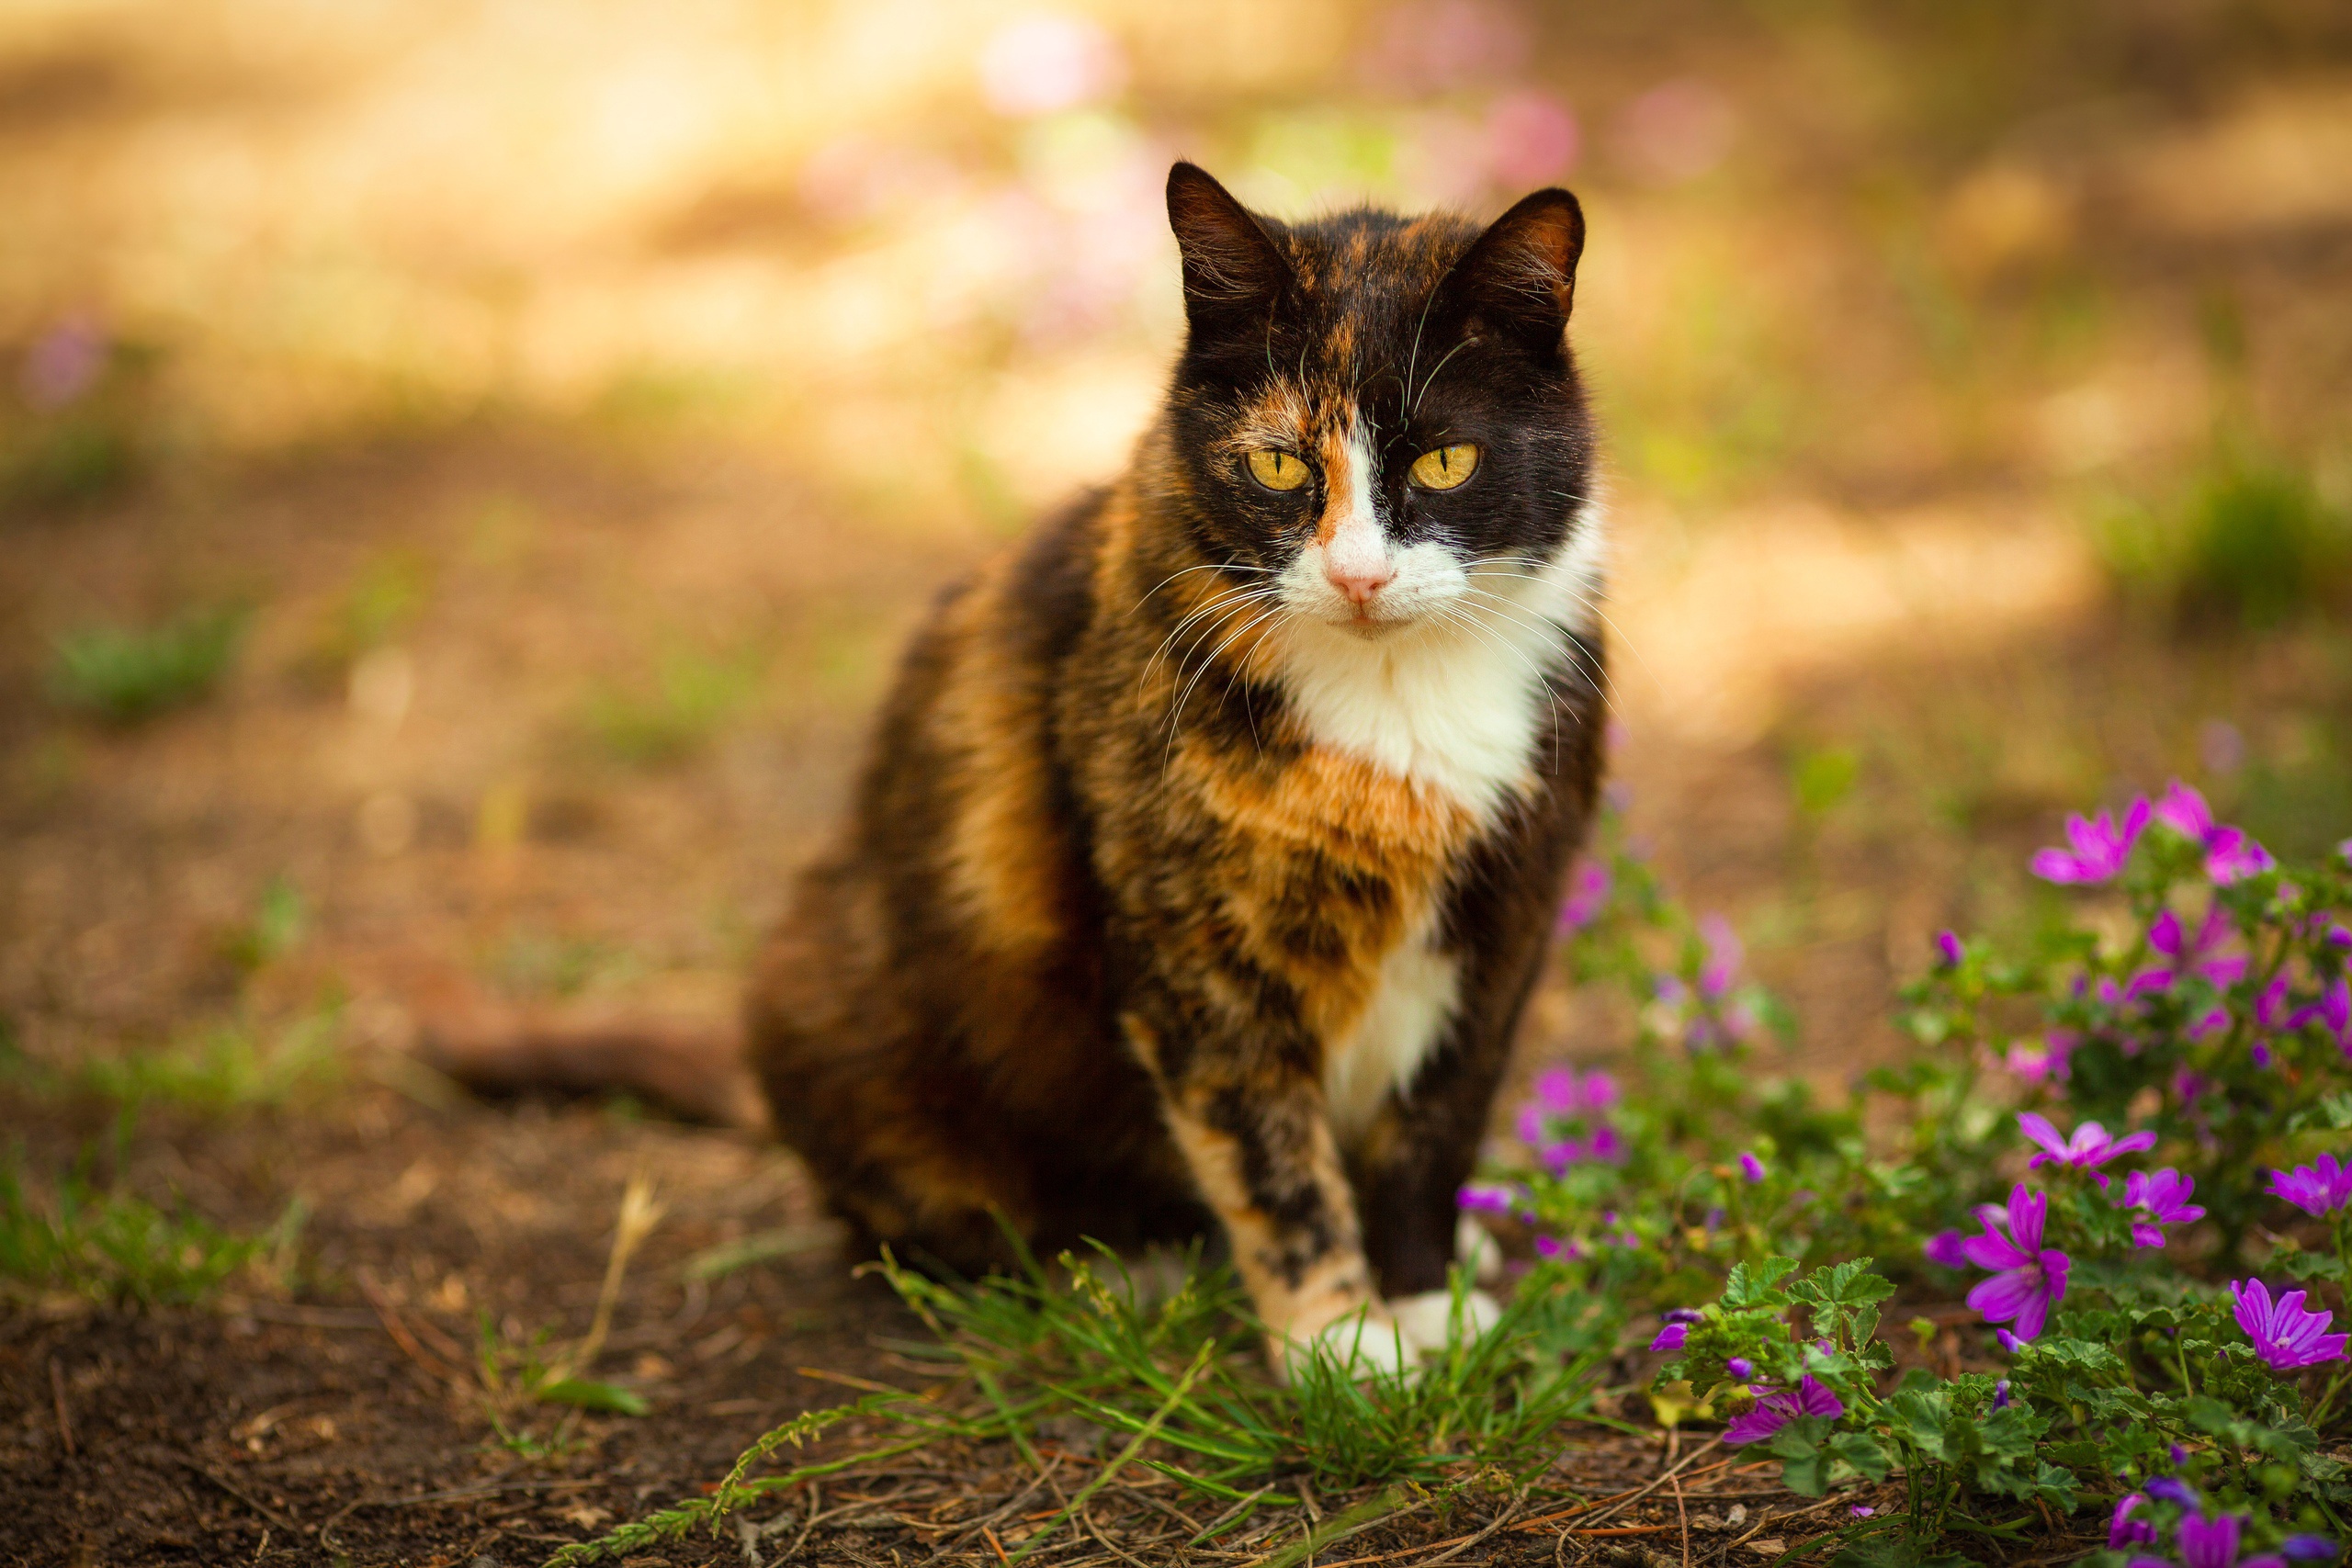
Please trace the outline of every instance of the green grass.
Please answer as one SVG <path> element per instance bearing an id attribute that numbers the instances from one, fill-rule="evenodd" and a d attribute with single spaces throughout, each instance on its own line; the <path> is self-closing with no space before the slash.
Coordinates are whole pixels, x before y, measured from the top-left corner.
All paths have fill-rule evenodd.
<path id="1" fill-rule="evenodd" d="M 193 1031 L 160 1048 L 136 1048 L 107 1055 L 86 1055 L 62 1069 L 28 1059 L 11 1040 L 0 1036 L 0 1080 L 43 1100 L 95 1099 L 125 1108 L 159 1104 L 210 1114 L 283 1106 L 335 1080 L 342 1066 L 337 1047 L 340 1009 L 330 1006 L 301 1017 L 267 1038 L 245 1022 L 229 1021 Z"/>
<path id="2" fill-rule="evenodd" d="M 282 874 L 270 880 L 257 898 L 251 915 L 222 933 L 220 946 L 222 954 L 243 976 L 251 976 L 299 947 L 308 929 L 308 908 L 298 887 Z"/>
<path id="3" fill-rule="evenodd" d="M 958 1398 L 872 1385 L 865 1399 L 798 1417 L 760 1438 L 714 1491 L 556 1554 L 551 1564 L 591 1562 L 710 1527 L 734 1509 L 806 1481 L 949 1439 L 1006 1441 L 1034 1467 L 1041 1427 L 1073 1416 L 1098 1426 L 1123 1446 L 1091 1484 L 1099 1486 L 1129 1463 L 1164 1474 L 1223 1510 L 1216 1536 L 1241 1529 L 1259 1509 L 1300 1507 L 1295 1478 L 1303 1477 L 1325 1496 L 1383 1486 L 1363 1523 L 1465 1483 L 1465 1472 L 1507 1472 L 1513 1485 L 1532 1485 L 1557 1452 L 1563 1422 L 1596 1420 L 1594 1375 L 1616 1326 L 1607 1303 L 1537 1292 L 1512 1303 L 1496 1330 L 1424 1365 L 1419 1376 L 1367 1375 L 1318 1351 L 1285 1387 L 1271 1379 L 1261 1358 L 1262 1333 L 1231 1269 L 1188 1258 L 1182 1285 L 1155 1301 L 1139 1289 L 1112 1253 L 1089 1259 L 1065 1254 L 1054 1274 L 1031 1262 L 1019 1274 L 967 1284 L 937 1280 L 886 1260 L 878 1267 L 934 1337 L 890 1348 L 935 1368 Z M 855 1452 L 765 1476 L 751 1473 L 773 1456 L 848 1421 L 871 1428 Z M 1042 1547 L 1085 1500 L 1078 1497 L 1019 1546 L 1012 1562 Z M 1147 1457 L 1154 1440 L 1174 1458 Z"/>
<path id="4" fill-rule="evenodd" d="M 591 693 L 582 713 L 586 732 L 603 751 L 618 761 L 640 766 L 657 766 L 683 761 L 701 751 L 748 704 L 758 685 L 758 672 L 753 661 L 681 652 L 662 659 L 647 679 L 602 687 Z"/>
<path id="5" fill-rule="evenodd" d="M 2178 626 L 2261 630 L 2339 607 L 2352 589 L 2352 519 L 2324 496 L 2309 468 L 2224 442 L 2168 506 L 2131 508 L 2109 520 L 2098 539 L 2109 570 L 2129 596 L 2150 602 Z"/>
<path id="6" fill-rule="evenodd" d="M 152 627 L 95 625 L 66 632 L 54 639 L 48 678 L 49 694 L 57 705 L 119 725 L 132 725 L 201 699 L 211 692 L 232 663 L 247 626 L 248 612 L 240 605 L 182 613 Z"/>
<path id="7" fill-rule="evenodd" d="M 299 1204 L 290 1205 L 276 1228 L 260 1235 L 245 1235 L 220 1228 L 183 1207 L 163 1208 L 119 1188 L 101 1188 L 92 1179 L 95 1156 L 89 1152 L 55 1181 L 53 1198 L 43 1202 L 28 1190 L 20 1149 L 0 1156 L 0 1294 L 33 1295 L 61 1292 L 118 1305 L 188 1305 L 202 1303 L 238 1273 L 289 1255 L 303 1215 Z"/>

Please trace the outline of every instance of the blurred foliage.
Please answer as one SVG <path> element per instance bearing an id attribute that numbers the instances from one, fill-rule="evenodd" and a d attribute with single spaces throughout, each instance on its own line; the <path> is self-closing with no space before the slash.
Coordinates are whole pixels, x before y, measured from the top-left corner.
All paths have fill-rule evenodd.
<path id="1" fill-rule="evenodd" d="M 720 658 L 688 650 L 674 650 L 662 657 L 650 672 L 632 682 L 609 683 L 589 694 L 582 715 L 584 728 L 602 750 L 616 760 L 643 767 L 677 762 L 702 750 L 742 711 L 757 693 L 761 661 L 748 656 Z"/>
<path id="2" fill-rule="evenodd" d="M 303 940 L 309 922 L 308 908 L 298 887 L 283 874 L 270 880 L 257 899 L 252 914 L 221 933 L 220 953 L 242 976 L 250 976 L 291 952 Z"/>
<path id="3" fill-rule="evenodd" d="M 409 628 L 428 601 L 434 576 L 431 560 L 414 548 L 382 551 L 368 560 L 336 596 L 319 623 L 312 649 L 305 661 L 310 672 L 322 677 L 340 674 L 361 657 L 394 640 Z"/>
<path id="4" fill-rule="evenodd" d="M 95 1100 L 130 1110 L 153 1103 L 210 1115 L 281 1107 L 337 1082 L 341 1076 L 339 1004 L 317 1009 L 272 1032 L 240 1019 L 192 1029 L 161 1047 L 130 1047 L 109 1055 L 85 1054 L 64 1069 L 28 1058 L 11 1040 L 0 1036 L 0 1082 L 43 1100 Z"/>
<path id="5" fill-rule="evenodd" d="M 2265 631 L 2306 615 L 2339 612 L 2352 595 L 2352 515 L 2324 496 L 2310 467 L 2224 440 L 2169 502 L 2124 508 L 2106 520 L 2098 536 L 2108 569 L 2128 598 L 2154 609 L 2176 626 L 2209 630 Z"/>
<path id="6" fill-rule="evenodd" d="M 234 660 L 247 627 L 250 611 L 241 604 L 187 610 L 152 627 L 96 625 L 68 631 L 54 639 L 48 684 L 51 699 L 61 706 L 120 725 L 133 725 L 210 694 Z"/>

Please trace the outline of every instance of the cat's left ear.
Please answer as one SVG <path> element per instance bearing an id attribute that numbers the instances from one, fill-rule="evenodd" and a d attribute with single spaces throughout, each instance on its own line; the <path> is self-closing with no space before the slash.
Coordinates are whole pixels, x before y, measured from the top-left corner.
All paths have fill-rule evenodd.
<path id="1" fill-rule="evenodd" d="M 1556 348 L 1572 309 L 1576 268 L 1585 242 L 1585 222 L 1578 201 L 1569 191 L 1555 187 L 1537 191 L 1522 199 L 1492 224 L 1449 272 L 1442 289 L 1462 311 L 1495 325 L 1521 333 L 1539 344 Z"/>

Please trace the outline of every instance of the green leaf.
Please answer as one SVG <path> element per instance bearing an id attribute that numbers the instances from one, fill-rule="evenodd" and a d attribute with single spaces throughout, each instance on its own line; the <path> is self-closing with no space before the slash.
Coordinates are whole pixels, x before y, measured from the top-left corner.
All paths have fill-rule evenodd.
<path id="1" fill-rule="evenodd" d="M 1892 1457 L 1878 1438 L 1865 1432 L 1840 1432 L 1832 1437 L 1825 1447 L 1835 1459 L 1871 1482 L 1883 1481 L 1892 1467 Z"/>
<path id="2" fill-rule="evenodd" d="M 1874 1259 L 1864 1256 L 1820 1269 L 1791 1287 L 1790 1293 L 1795 1299 L 1814 1303 L 1860 1306 L 1881 1302 L 1894 1292 L 1893 1282 L 1869 1270 Z"/>
<path id="3" fill-rule="evenodd" d="M 1726 1279 L 1721 1303 L 1726 1310 L 1758 1307 L 1780 1308 L 1790 1304 L 1790 1295 L 1776 1288 L 1779 1282 L 1795 1270 L 1799 1264 L 1795 1258 L 1774 1255 L 1753 1267 L 1745 1262 L 1735 1265 Z"/>
<path id="4" fill-rule="evenodd" d="M 650 1405 L 642 1396 L 633 1391 L 606 1382 L 568 1378 L 539 1386 L 534 1396 L 542 1402 L 571 1405 L 579 1408 L 641 1416 L 650 1412 Z"/>
<path id="5" fill-rule="evenodd" d="M 1948 1450 L 1945 1435 L 1951 1416 L 1950 1395 L 1940 1388 L 1931 1391 L 1917 1387 L 1907 1387 L 1898 1391 L 1887 1404 L 1889 1429 L 1900 1443 L 1905 1444 L 1929 1459 L 1939 1461 L 1959 1456 Z"/>

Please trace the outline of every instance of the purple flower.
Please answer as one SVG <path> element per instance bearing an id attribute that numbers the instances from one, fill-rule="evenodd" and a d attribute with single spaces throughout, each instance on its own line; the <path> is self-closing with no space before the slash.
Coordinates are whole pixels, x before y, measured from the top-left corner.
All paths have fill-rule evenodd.
<path id="1" fill-rule="evenodd" d="M 2186 837 L 2202 842 L 2216 825 L 2209 805 L 2199 792 L 2175 779 L 2154 803 L 2152 812 L 2154 818 Z"/>
<path id="2" fill-rule="evenodd" d="M 1507 1215 L 1512 1213 L 1526 1197 L 1524 1190 L 1511 1184 L 1497 1183 L 1469 1183 L 1458 1190 L 1456 1205 L 1463 1211 Z"/>
<path id="3" fill-rule="evenodd" d="M 1766 1179 L 1767 1171 L 1763 1162 L 1752 1152 L 1743 1152 L 1738 1158 L 1738 1167 L 1745 1179 L 1751 1183 L 1759 1183 Z"/>
<path id="4" fill-rule="evenodd" d="M 2210 879 L 2217 885 L 2225 885 L 2274 869 L 2277 862 L 2266 849 L 2241 829 L 2233 827 L 2218 828 L 2207 841 L 2206 871 Z"/>
<path id="5" fill-rule="evenodd" d="M 2289 1028 L 2300 1028 L 2313 1020 L 2322 1022 L 2338 1048 L 2352 1055 L 2352 979 L 2340 976 L 2331 984 L 2317 1001 L 2299 1010 L 2289 1021 Z"/>
<path id="6" fill-rule="evenodd" d="M 1996 1381 L 1991 1407 L 1996 1409 L 2006 1408 L 2010 1403 L 2010 1382 L 2007 1378 Z"/>
<path id="7" fill-rule="evenodd" d="M 1998 1271 L 1971 1290 L 1966 1303 L 1993 1323 L 2013 1322 L 2016 1340 L 2030 1340 L 2042 1329 L 2051 1308 L 2063 1299 L 2071 1259 L 2064 1251 L 2041 1247 L 2048 1200 L 2045 1194 L 2030 1193 L 2021 1183 L 2013 1187 L 2006 1212 L 2006 1230 L 1988 1220 L 1984 1235 L 1967 1240 L 1966 1252 L 1972 1263 Z"/>
<path id="8" fill-rule="evenodd" d="M 2038 1049 L 2021 1041 L 2013 1045 L 2005 1061 L 2009 1070 L 2037 1085 L 2052 1078 L 2063 1082 L 2069 1077 L 2069 1055 L 2082 1042 L 2079 1034 L 2073 1031 L 2053 1030 L 2045 1036 L 2043 1046 Z"/>
<path id="9" fill-rule="evenodd" d="M 1581 1076 L 1573 1069 L 1554 1068 L 1539 1074 L 1534 1086 L 1537 1103 L 1555 1114 L 1569 1117 L 1603 1112 L 1613 1107 L 1620 1097 L 1618 1089 L 1610 1074 L 1597 1069 Z"/>
<path id="10" fill-rule="evenodd" d="M 1536 1150 L 1539 1160 L 1555 1175 L 1588 1157 L 1613 1163 L 1623 1153 L 1622 1135 L 1600 1119 L 1620 1098 L 1616 1084 L 1607 1073 L 1598 1070 L 1581 1074 L 1571 1068 L 1553 1068 L 1537 1075 L 1533 1099 L 1522 1106 L 1516 1120 L 1519 1137 Z M 1555 1121 L 1589 1123 L 1583 1136 L 1555 1135 Z"/>
<path id="11" fill-rule="evenodd" d="M 2177 914 L 2166 908 L 2151 925 L 2149 936 L 2150 946 L 2171 961 L 2177 969 L 2184 969 L 2219 987 L 2234 984 L 2245 976 L 2249 961 L 2244 956 L 2220 956 L 2217 952 L 2233 939 L 2234 934 L 2225 908 L 2217 902 L 2210 908 L 2194 938 L 2189 937 Z"/>
<path id="12" fill-rule="evenodd" d="M 2136 1132 L 2119 1139 L 2111 1138 L 2098 1122 L 2084 1122 L 2075 1128 L 2071 1139 L 2063 1137 L 2047 1119 L 2034 1112 L 2019 1112 L 2017 1120 L 2021 1131 L 2044 1152 L 2035 1154 L 2029 1163 L 2029 1169 L 2053 1163 L 2077 1168 L 2095 1169 L 2123 1154 L 2151 1148 L 2156 1141 L 2154 1132 Z"/>
<path id="13" fill-rule="evenodd" d="M 2330 1559 L 2336 1555 L 2338 1550 L 2335 1542 L 2327 1537 L 2308 1533 L 2298 1533 L 2288 1537 L 2281 1544 L 2280 1554 L 2290 1560 L 2312 1561 Z"/>
<path id="14" fill-rule="evenodd" d="M 110 350 L 105 333 L 94 320 L 81 314 L 63 318 L 34 340 L 20 367 L 19 385 L 27 401 L 40 411 L 55 410 L 77 400 L 95 388 L 107 367 Z"/>
<path id="15" fill-rule="evenodd" d="M 1564 1240 L 1546 1235 L 1538 1235 L 1533 1242 L 1533 1248 L 1539 1257 L 1548 1260 L 1574 1260 L 1582 1257 L 1582 1248 L 1573 1239 Z"/>
<path id="16" fill-rule="evenodd" d="M 2066 885 L 2095 885 L 2109 880 L 2121 869 L 2134 842 L 2146 826 L 2152 807 L 2143 797 L 2134 801 L 2120 829 L 2109 813 L 2102 811 L 2096 819 L 2086 819 L 2079 814 L 2069 815 L 2064 826 L 2071 852 L 2047 848 L 2035 853 L 2029 864 L 2032 874 L 2052 883 Z"/>
<path id="17" fill-rule="evenodd" d="M 2267 851 L 2240 829 L 2217 824 L 2206 801 L 2199 792 L 2175 779 L 2153 808 L 2155 818 L 2201 846 L 2206 852 L 2206 872 L 2212 883 L 2223 885 L 2272 869 L 2276 863 Z"/>
<path id="18" fill-rule="evenodd" d="M 1727 1359 L 1725 1369 L 1728 1374 L 1735 1379 L 1744 1381 L 1753 1374 L 1753 1362 L 1747 1359 L 1741 1357 L 1734 1357 Z"/>
<path id="19" fill-rule="evenodd" d="M 2295 1168 L 2290 1171 L 2271 1170 L 2267 1192 L 2289 1201 L 2314 1217 L 2322 1217 L 2345 1206 L 2352 1198 L 2352 1166 L 2340 1163 L 2334 1155 L 2322 1154 L 2312 1166 Z"/>
<path id="20" fill-rule="evenodd" d="M 2131 1172 L 2126 1177 L 2125 1205 L 2147 1211 L 2148 1219 L 2132 1221 L 2132 1233 L 2135 1244 L 2142 1247 L 2163 1247 L 2166 1243 L 2159 1225 L 2191 1223 L 2205 1216 L 2206 1209 L 2187 1201 L 2193 1192 L 2194 1180 L 2167 1167 L 2154 1173 Z"/>
<path id="21" fill-rule="evenodd" d="M 2118 1502 L 2111 1516 L 2108 1538 L 2109 1549 L 2119 1551 L 2132 1545 L 2154 1543 L 2157 1538 L 2156 1529 L 2151 1520 L 2131 1517 L 2149 1501 L 2144 1493 L 2126 1493 Z"/>
<path id="22" fill-rule="evenodd" d="M 1654 1352 L 1681 1350 L 1687 1343 L 1690 1326 L 1687 1323 L 1674 1322 L 1664 1325 L 1648 1347 Z"/>
<path id="23" fill-rule="evenodd" d="M 1863 1518 L 1871 1517 L 1876 1513 L 1873 1506 L 1863 1505 L 1849 1506 L 1849 1511 L 1850 1516 L 1857 1518 Z"/>
<path id="24" fill-rule="evenodd" d="M 2111 976 L 2101 977 L 2096 993 L 2101 1002 L 2109 1007 L 2119 1007 L 2137 1000 L 2144 996 L 2167 989 L 2175 977 L 2172 970 L 2162 968 L 2149 968 L 2133 975 L 2127 982 L 2120 983 Z"/>
<path id="25" fill-rule="evenodd" d="M 1995 1333 L 1996 1341 L 2005 1353 L 2015 1355 L 2024 1348 L 2024 1341 L 2006 1328 L 1996 1328 Z"/>
<path id="26" fill-rule="evenodd" d="M 1930 1262 L 1951 1269 L 1961 1269 L 1968 1266 L 1965 1238 L 1958 1229 L 1947 1229 L 1932 1237 L 1923 1246 L 1923 1256 Z"/>
<path id="27" fill-rule="evenodd" d="M 2258 1280 L 2231 1282 L 2237 1323 L 2251 1339 L 2259 1357 L 2274 1371 L 2288 1371 L 2346 1359 L 2346 1346 L 2352 1336 L 2325 1333 L 2332 1322 L 2332 1313 L 2305 1311 L 2305 1291 L 2286 1292 L 2274 1303 L 2267 1290 Z"/>
<path id="28" fill-rule="evenodd" d="M 2153 1498 L 2185 1507 L 2195 1507 L 2199 1503 L 2197 1495 L 2187 1484 L 2173 1477 L 2158 1477 L 2149 1480 L 2143 1490 Z M 2175 1444 L 2174 1464 L 2182 1463 L 2185 1457 Z"/>
<path id="29" fill-rule="evenodd" d="M 2259 1026 L 2267 1031 L 2290 1030 L 2300 1027 L 2306 1018 L 2316 1014 L 2308 1010 L 2290 1015 L 2287 1006 L 2290 988 L 2288 976 L 2279 974 L 2263 991 L 2257 1000 L 2256 1017 Z"/>
<path id="30" fill-rule="evenodd" d="M 1710 913 L 1700 919 L 1699 928 L 1706 950 L 1698 979 L 1698 989 L 1702 998 L 1713 1001 L 1725 994 L 1736 980 L 1744 951 L 1736 931 L 1722 915 Z"/>
<path id="31" fill-rule="evenodd" d="M 2232 1021 L 2230 1013 L 2224 1007 L 2215 1006 L 2191 1022 L 2187 1029 L 2188 1037 L 2193 1041 L 2201 1040 L 2215 1032 L 2228 1029 Z"/>
<path id="32" fill-rule="evenodd" d="M 1944 964 L 1951 967 L 1958 967 L 1964 960 L 1964 947 L 1960 938 L 1951 930 L 1939 931 L 1935 941 L 1938 951 Z"/>
<path id="33" fill-rule="evenodd" d="M 1603 909 L 1611 887 L 1611 877 L 1607 865 L 1590 859 L 1579 860 L 1571 878 L 1569 894 L 1560 908 L 1555 922 L 1555 934 L 1566 935 L 1589 925 Z"/>
<path id="34" fill-rule="evenodd" d="M 1796 1390 L 1763 1393 L 1755 1406 L 1728 1425 L 1722 1437 L 1727 1446 L 1738 1447 L 1767 1440 L 1792 1418 L 1802 1416 L 1826 1416 L 1833 1419 L 1844 1416 L 1845 1407 L 1840 1400 L 1814 1376 L 1807 1372 Z"/>
<path id="35" fill-rule="evenodd" d="M 2185 1568 L 2284 1568 L 2283 1558 L 2267 1554 L 2240 1560 L 2237 1554 L 2242 1528 L 2242 1517 L 2233 1515 L 2221 1515 L 2209 1518 L 2199 1511 L 2185 1515 L 2177 1528 L 2177 1543 Z"/>

